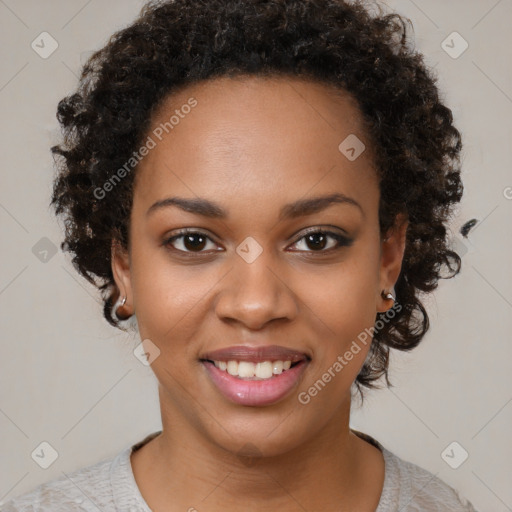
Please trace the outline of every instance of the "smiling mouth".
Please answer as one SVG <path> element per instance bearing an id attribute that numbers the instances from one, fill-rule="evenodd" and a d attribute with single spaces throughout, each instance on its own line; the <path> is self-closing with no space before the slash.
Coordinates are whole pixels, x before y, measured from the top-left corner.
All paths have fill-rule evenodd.
<path id="1" fill-rule="evenodd" d="M 247 361 L 232 359 L 222 361 L 217 359 L 201 359 L 201 363 L 204 367 L 211 382 L 215 388 L 226 399 L 241 406 L 266 406 L 277 403 L 287 397 L 298 385 L 310 361 L 309 357 L 303 357 L 295 362 L 288 359 L 280 360 Z"/>
<path id="2" fill-rule="evenodd" d="M 253 362 L 251 361 L 246 361 L 228 360 L 230 361 L 205 359 L 201 361 L 210 363 L 220 370 L 234 377 L 244 380 L 268 380 L 289 370 L 303 361 L 303 359 L 299 361 L 283 360 Z"/>

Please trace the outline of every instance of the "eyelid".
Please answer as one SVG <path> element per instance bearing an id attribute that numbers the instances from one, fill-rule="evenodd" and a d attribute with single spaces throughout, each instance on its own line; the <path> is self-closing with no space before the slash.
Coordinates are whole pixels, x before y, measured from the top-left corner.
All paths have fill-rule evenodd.
<path id="1" fill-rule="evenodd" d="M 173 234 L 165 237 L 162 243 L 163 246 L 166 247 L 170 246 L 172 242 L 185 236 L 189 234 L 195 234 L 200 235 L 204 237 L 210 241 L 216 244 L 217 243 L 209 234 L 202 230 L 198 228 L 182 228 Z M 208 251 L 185 251 L 172 247 L 172 250 L 177 253 L 188 254 L 210 254 L 212 250 Z"/>
<path id="2" fill-rule="evenodd" d="M 324 250 L 293 250 L 292 252 L 312 254 L 327 254 L 345 247 L 351 246 L 354 240 L 349 235 L 330 230 L 333 228 L 329 227 L 316 226 L 300 231 L 293 239 L 290 245 L 294 245 L 298 243 L 309 234 L 322 233 L 336 240 L 337 246 Z M 162 244 L 164 246 L 169 246 L 173 241 L 189 234 L 194 234 L 201 235 L 214 243 L 216 243 L 208 233 L 198 228 L 184 228 L 165 238 Z M 206 254 L 211 254 L 213 251 L 184 251 L 173 247 L 171 248 L 178 253 L 190 255 L 193 254 L 197 255 Z M 345 231 L 338 227 L 334 228 L 339 231 Z"/>
<path id="3" fill-rule="evenodd" d="M 295 236 L 297 241 L 309 234 L 319 232 L 332 235 L 336 235 L 344 238 L 348 240 L 351 239 L 347 232 L 338 227 L 327 225 L 320 226 L 316 226 L 308 228 L 301 230 L 297 235 L 293 235 Z"/>
<path id="4" fill-rule="evenodd" d="M 292 252 L 319 255 L 326 254 L 330 254 L 334 251 L 340 250 L 342 248 L 351 246 L 354 240 L 346 234 L 338 233 L 341 231 L 345 231 L 338 228 L 334 228 L 338 231 L 334 231 L 328 227 L 317 226 L 317 227 L 308 228 L 300 232 L 296 237 L 292 245 L 296 244 L 303 240 L 307 235 L 312 234 L 320 233 L 332 238 L 337 242 L 336 246 L 326 249 L 314 251 L 315 250 L 297 250 Z"/>

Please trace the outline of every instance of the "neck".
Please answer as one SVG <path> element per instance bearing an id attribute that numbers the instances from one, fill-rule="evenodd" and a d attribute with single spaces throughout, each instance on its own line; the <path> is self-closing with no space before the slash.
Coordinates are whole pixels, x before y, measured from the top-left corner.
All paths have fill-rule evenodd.
<path id="1" fill-rule="evenodd" d="M 325 426 L 310 439 L 283 454 L 269 457 L 249 457 L 230 452 L 211 441 L 175 414 L 162 414 L 163 432 L 132 456 L 132 464 L 137 483 L 148 504 L 154 511 L 169 510 L 167 503 L 173 503 L 177 510 L 240 510 L 241 503 L 245 511 L 256 512 L 314 510 L 367 510 L 361 504 L 361 496 L 368 495 L 368 510 L 375 510 L 380 494 L 369 497 L 365 483 L 368 478 L 368 449 L 378 450 L 356 436 L 349 430 L 350 398 Z"/>

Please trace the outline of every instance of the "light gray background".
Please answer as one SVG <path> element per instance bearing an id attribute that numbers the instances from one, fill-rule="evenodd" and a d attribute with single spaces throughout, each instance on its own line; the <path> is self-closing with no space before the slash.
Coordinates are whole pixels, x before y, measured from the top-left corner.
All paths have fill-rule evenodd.
<path id="1" fill-rule="evenodd" d="M 42 262 L 32 249 L 45 236 L 57 247 L 63 236 L 48 207 L 53 169 L 49 147 L 57 142 L 58 126 L 55 116 L 58 101 L 75 89 L 79 68 L 91 52 L 104 44 L 111 33 L 131 22 L 144 2 L 139 0 L 47 0 L 0 0 L 0 49 L 1 163 L 0 214 L 2 258 L 0 277 L 1 360 L 0 365 L 0 503 L 38 485 L 115 454 L 161 426 L 155 377 L 131 352 L 141 340 L 111 328 L 102 318 L 98 293 L 74 272 L 68 257 L 59 252 Z M 432 327 L 422 344 L 410 354 L 393 354 L 391 376 L 395 388 L 369 393 L 363 410 L 353 410 L 352 427 L 368 433 L 398 455 L 429 470 L 467 496 L 479 511 L 512 511 L 511 460 L 512 388 L 511 384 L 512 272 L 511 262 L 512 165 L 512 66 L 510 57 L 512 0 L 390 1 L 386 5 L 412 20 L 417 46 L 425 55 L 427 63 L 438 71 L 440 88 L 463 136 L 464 199 L 451 226 L 454 247 L 464 252 L 462 272 L 453 280 L 441 281 L 439 289 L 427 301 Z M 57 450 L 59 457 L 46 471 L 36 464 L 30 454 L 45 440 Z M 45 30 L 60 44 L 48 59 L 41 58 L 30 45 Z M 455 30 L 470 44 L 458 58 L 449 57 L 440 44 Z M 440 455 L 454 440 L 470 454 L 467 460 L 455 470 Z M 473 217 L 480 221 L 465 240 L 458 233 L 460 226 Z M 461 449 L 456 447 L 452 459 L 460 457 Z"/>

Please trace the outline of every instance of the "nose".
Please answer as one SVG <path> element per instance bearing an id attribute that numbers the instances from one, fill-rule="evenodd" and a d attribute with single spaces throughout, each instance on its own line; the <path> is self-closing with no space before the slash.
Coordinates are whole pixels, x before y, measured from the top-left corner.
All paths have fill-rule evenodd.
<path id="1" fill-rule="evenodd" d="M 248 263 L 238 256 L 234 257 L 234 267 L 222 281 L 223 287 L 218 295 L 215 307 L 218 318 L 237 322 L 252 330 L 260 330 L 267 324 L 278 319 L 292 321 L 298 313 L 297 301 L 293 291 L 293 284 L 286 281 L 286 272 L 278 270 L 265 255 L 265 250 L 254 262 Z"/>

